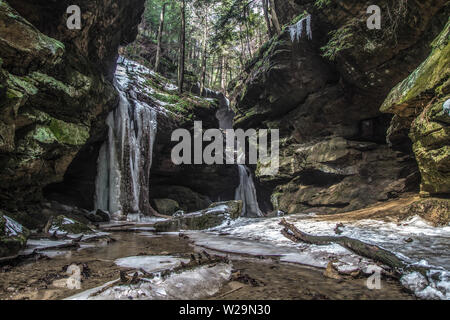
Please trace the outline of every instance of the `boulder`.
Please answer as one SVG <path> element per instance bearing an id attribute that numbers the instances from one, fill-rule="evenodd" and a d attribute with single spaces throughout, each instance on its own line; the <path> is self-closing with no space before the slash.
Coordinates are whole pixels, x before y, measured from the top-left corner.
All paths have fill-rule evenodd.
<path id="1" fill-rule="evenodd" d="M 237 78 L 231 82 L 229 87 L 231 106 L 236 113 L 234 127 L 245 129 L 257 128 L 280 129 L 280 170 L 276 176 L 264 176 L 264 164 L 259 163 L 256 172 L 257 186 L 271 190 L 274 209 L 278 209 L 290 214 L 305 211 L 335 213 L 364 208 L 379 201 L 395 197 L 404 192 L 419 191 L 417 159 L 420 167 L 431 168 L 433 179 L 426 183 L 433 192 L 447 188 L 449 179 L 443 174 L 448 166 L 448 143 L 444 139 L 447 135 L 445 129 L 439 130 L 433 144 L 425 146 L 421 143 L 414 146 L 414 156 L 408 135 L 411 119 L 404 121 L 397 120 L 389 133 L 402 148 L 394 148 L 386 143 L 386 136 L 392 116 L 381 113 L 380 107 L 392 88 L 410 74 L 430 53 L 430 44 L 448 20 L 448 9 L 443 1 L 408 3 L 407 9 L 402 1 L 379 0 L 381 10 L 401 13 L 390 17 L 390 28 L 378 33 L 366 26 L 368 1 L 295 1 L 275 0 L 277 15 L 283 28 L 281 34 L 274 37 L 261 47 Z M 292 41 L 289 29 L 297 23 L 305 11 L 311 15 L 312 40 L 305 37 Z M 427 83 L 441 83 L 444 92 L 448 85 L 434 77 L 441 74 L 442 78 L 449 77 L 445 71 L 449 64 L 435 61 L 441 68 L 429 73 L 433 77 Z M 430 130 L 419 133 L 423 142 L 436 126 L 430 123 Z M 435 100 L 441 107 L 446 101 Z M 445 62 L 448 54 L 439 61 Z M 417 74 L 413 73 L 410 78 L 414 79 Z M 449 127 L 441 122 L 441 127 Z M 440 47 L 444 53 L 445 45 Z"/>
<path id="2" fill-rule="evenodd" d="M 412 216 L 417 215 L 428 221 L 434 225 L 432 226 L 438 227 L 447 226 L 450 222 L 450 199 L 429 198 L 419 200 L 411 204 L 402 210 L 402 215 L 406 218 Z"/>
<path id="3" fill-rule="evenodd" d="M 0 212 L 0 258 L 3 257 L 12 256 L 16 255 L 19 251 L 25 247 L 29 233 L 27 229 L 17 222 L 11 218 L 5 215 Z"/>
<path id="4" fill-rule="evenodd" d="M 110 221 L 110 214 L 106 211 L 99 209 L 97 209 L 96 214 L 96 215 L 102 219 L 102 222 L 106 222 Z"/>
<path id="5" fill-rule="evenodd" d="M 57 235 L 66 234 L 82 234 L 91 233 L 94 231 L 86 225 L 78 221 L 69 218 L 63 215 L 61 215 L 56 217 L 51 221 L 51 225 L 48 229 L 48 233 L 52 235 L 56 233 Z"/>
<path id="6" fill-rule="evenodd" d="M 198 193 L 187 187 L 174 185 L 162 185 L 155 188 L 150 189 L 151 196 L 155 199 L 160 198 L 167 198 L 175 200 L 179 205 L 182 210 L 188 212 L 192 212 L 204 209 L 211 205 L 211 200 L 207 197 Z"/>
<path id="7" fill-rule="evenodd" d="M 180 207 L 177 201 L 170 199 L 154 199 L 155 207 L 155 208 L 160 214 L 167 215 L 172 215 L 177 212 L 180 208 Z"/>
<path id="8" fill-rule="evenodd" d="M 118 101 L 118 96 L 112 82 L 119 45 L 132 42 L 137 33 L 137 27 L 144 9 L 144 0 L 131 0 L 126 2 L 96 1 L 81 0 L 77 3 L 83 10 L 83 29 L 75 32 L 65 27 L 67 18 L 66 9 L 73 3 L 65 0 L 56 2 L 46 0 L 33 2 L 18 0 L 14 1 L 0 1 L 0 149 L 2 155 L 0 196 L 0 207 L 12 212 L 23 211 L 44 223 L 48 219 L 38 210 L 28 209 L 43 200 L 44 188 L 69 178 L 68 184 L 55 189 L 60 193 L 71 191 L 70 196 L 89 200 L 89 194 L 94 187 L 94 183 L 87 183 L 87 176 L 92 181 L 95 177 L 91 170 L 75 170 L 74 160 L 86 163 L 85 158 L 79 154 L 82 149 L 95 154 L 106 128 L 105 117 Z M 67 175 L 70 166 L 77 172 Z M 95 160 L 89 163 L 95 169 Z"/>
<path id="9" fill-rule="evenodd" d="M 157 232 L 167 232 L 183 230 L 204 230 L 218 226 L 225 222 L 226 220 L 239 218 L 242 212 L 242 208 L 243 204 L 242 201 L 226 201 L 228 202 L 213 203 L 208 209 L 188 214 L 162 222 L 155 224 L 154 227 Z"/>
<path id="10" fill-rule="evenodd" d="M 105 222 L 109 222 L 111 218 L 109 213 L 103 210 L 99 209 L 98 209 L 94 212 L 90 212 L 84 216 L 90 221 L 96 223 Z"/>
<path id="11" fill-rule="evenodd" d="M 450 20 L 441 33 L 432 44 L 432 51 L 425 61 L 409 76 L 397 85 L 390 93 L 381 107 L 381 111 L 392 113 L 406 123 L 405 127 L 413 144 L 413 149 L 420 171 L 422 179 L 421 184 L 421 191 L 425 194 L 450 194 L 450 188 L 450 146 L 450 116 L 446 107 L 450 97 Z M 396 126 L 398 121 L 391 123 L 391 128 Z"/>

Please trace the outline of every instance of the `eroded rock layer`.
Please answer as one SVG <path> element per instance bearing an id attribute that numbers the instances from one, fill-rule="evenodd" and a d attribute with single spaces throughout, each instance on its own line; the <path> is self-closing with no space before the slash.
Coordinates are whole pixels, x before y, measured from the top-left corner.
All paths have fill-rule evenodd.
<path id="1" fill-rule="evenodd" d="M 448 18 L 449 9 L 445 1 L 406 2 L 402 1 L 378 1 L 382 11 L 384 24 L 382 30 L 369 30 L 366 24 L 369 1 L 276 1 L 276 9 L 284 31 L 264 45 L 254 59 L 247 65 L 246 72 L 231 84 L 233 92 L 232 105 L 236 112 L 235 127 L 280 129 L 281 139 L 280 158 L 281 166 L 278 176 L 259 176 L 261 165 L 256 170 L 262 187 L 272 188 L 272 202 L 275 208 L 290 213 L 308 211 L 323 213 L 341 212 L 361 208 L 380 200 L 386 200 L 405 192 L 418 190 L 420 176 L 414 155 L 416 155 L 424 183 L 429 180 L 424 173 L 424 164 L 429 154 L 420 150 L 424 134 L 417 125 L 411 134 L 414 144 L 414 154 L 404 124 L 389 128 L 391 116 L 380 113 L 380 107 L 392 88 L 411 73 L 432 52 L 430 44 L 442 30 Z M 304 18 L 311 14 L 311 34 L 291 37 L 291 27 Z M 441 138 L 434 140 L 444 150 L 448 133 L 443 129 Z M 448 177 L 436 177 L 433 185 L 448 183 Z M 396 142 L 389 144 L 385 141 L 387 129 Z M 446 157 L 436 156 L 435 166 Z M 436 104 L 442 105 L 444 96 Z"/>
<path id="2" fill-rule="evenodd" d="M 104 121 L 108 111 L 116 106 L 118 98 L 111 82 L 115 67 L 118 46 L 132 41 L 136 36 L 137 28 L 144 6 L 144 0 L 120 1 L 78 1 L 82 14 L 82 30 L 69 30 L 66 25 L 67 17 L 66 11 L 71 1 L 13 1 L 0 1 L 0 181 L 0 206 L 10 212 L 28 212 L 37 216 L 40 211 L 32 208 L 42 199 L 42 190 L 46 186 L 63 180 L 75 158 L 95 158 L 96 141 L 103 139 L 106 127 Z M 77 175 L 91 175 L 95 160 L 71 172 L 74 179 L 72 192 L 77 193 L 80 189 L 82 194 L 94 189 L 93 184 L 83 185 L 83 179 L 77 179 Z"/>

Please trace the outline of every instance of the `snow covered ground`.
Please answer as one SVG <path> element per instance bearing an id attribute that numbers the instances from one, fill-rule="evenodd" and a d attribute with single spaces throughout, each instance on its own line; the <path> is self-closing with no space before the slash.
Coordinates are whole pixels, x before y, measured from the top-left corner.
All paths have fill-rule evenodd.
<path id="1" fill-rule="evenodd" d="M 232 265 L 221 263 L 213 266 L 204 266 L 179 273 L 174 273 L 165 279 L 159 276 L 152 279 L 146 279 L 137 284 L 112 286 L 117 280 L 105 284 L 99 287 L 88 290 L 68 298 L 65 300 L 127 300 L 131 299 L 140 300 L 189 300 L 200 299 L 212 296 L 217 293 L 224 284 L 230 279 L 231 275 Z M 187 262 L 186 260 L 165 256 L 146 256 L 142 257 L 132 257 L 116 260 L 117 265 L 138 268 L 143 268 L 148 272 L 156 272 L 172 268 L 183 261 Z"/>
<path id="2" fill-rule="evenodd" d="M 177 258 L 170 256 L 135 256 L 133 257 L 128 257 L 117 259 L 115 262 L 118 266 L 139 269 L 142 269 L 149 273 L 154 272 L 160 271 L 173 268 L 179 266 L 181 262 L 187 263 L 190 261 L 187 259 L 183 259 Z"/>
<path id="3" fill-rule="evenodd" d="M 450 243 L 450 226 L 435 228 L 419 217 L 413 217 L 399 224 L 373 220 L 363 220 L 347 223 L 341 228 L 342 236 L 347 236 L 358 239 L 367 243 L 375 244 L 393 252 L 408 263 L 425 266 L 430 268 L 427 276 L 429 280 L 417 273 L 411 273 L 404 276 L 401 281 L 404 286 L 415 292 L 418 297 L 426 299 L 450 299 Z M 368 259 L 363 258 L 336 244 L 322 246 L 294 243 L 286 238 L 281 234 L 282 226 L 279 225 L 281 218 L 260 219 L 251 219 L 241 218 L 237 220 L 210 230 L 206 233 L 193 232 L 189 234 L 197 245 L 218 251 L 250 255 L 279 256 L 281 261 L 297 263 L 317 267 L 325 268 L 330 261 L 336 261 L 335 266 L 342 272 L 351 272 L 358 269 L 366 273 L 369 266 L 375 264 Z M 336 221 L 322 221 L 315 219 L 314 215 L 293 215 L 286 219 L 301 230 L 314 235 L 336 235 L 334 230 L 336 226 Z"/>

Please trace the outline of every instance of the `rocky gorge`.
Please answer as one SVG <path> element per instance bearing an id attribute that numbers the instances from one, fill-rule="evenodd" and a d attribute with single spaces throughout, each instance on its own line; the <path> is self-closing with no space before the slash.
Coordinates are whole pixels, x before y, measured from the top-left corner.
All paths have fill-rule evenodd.
<path id="1" fill-rule="evenodd" d="M 278 6 L 281 23 L 287 26 L 281 35 L 267 43 L 261 48 L 258 56 L 248 65 L 243 77 L 231 84 L 234 88 L 232 103 L 237 111 L 235 127 L 279 128 L 282 133 L 281 162 L 280 173 L 274 177 L 260 177 L 262 185 L 273 188 L 272 203 L 282 211 L 292 213 L 302 211 L 343 212 L 362 208 L 370 204 L 395 197 L 405 192 L 421 190 L 424 194 L 448 197 L 449 190 L 444 181 L 448 181 L 448 137 L 448 120 L 443 105 L 448 98 L 448 65 L 446 49 L 448 42 L 448 8 L 445 1 L 409 4 L 407 12 L 392 15 L 391 19 L 397 19 L 394 34 L 365 28 L 368 3 L 348 1 L 331 2 L 319 7 L 315 1 L 279 1 Z M 288 26 L 295 25 L 302 17 L 301 11 L 312 14 L 312 39 L 291 40 Z M 401 1 L 391 9 L 389 1 L 384 1 L 385 10 L 401 10 Z M 438 122 L 429 123 L 418 119 L 432 119 L 434 114 Z M 437 179 L 434 187 L 428 186 L 429 179 Z M 426 106 L 432 101 L 435 109 Z"/>
<path id="2" fill-rule="evenodd" d="M 199 290 L 197 298 L 234 294 L 233 282 L 244 283 L 235 298 L 246 298 L 257 290 L 261 298 L 284 298 L 284 292 L 275 297 L 261 288 L 265 277 L 275 279 L 271 266 L 261 271 L 257 259 L 265 259 L 295 277 L 294 264 L 325 269 L 325 277 L 353 287 L 365 297 L 372 295 L 358 280 L 370 274 L 368 268 L 375 260 L 389 280 L 380 298 L 402 298 L 449 299 L 450 272 L 448 263 L 450 195 L 450 90 L 449 73 L 450 7 L 446 1 L 377 1 L 385 14 L 381 31 L 366 28 L 368 1 L 274 0 L 274 5 L 282 31 L 263 44 L 224 91 L 202 90 L 189 73 L 184 93 L 179 92 L 168 57 L 160 73 L 152 69 L 147 53 L 138 59 L 123 49 L 141 37 L 140 24 L 146 5 L 144 0 L 118 1 L 81 1 L 83 26 L 81 30 L 66 29 L 68 1 L 0 1 L 0 232 L 0 265 L 17 276 L 18 285 L 0 281 L 0 285 L 12 293 L 1 298 L 43 297 L 85 299 L 95 298 L 116 299 L 128 298 L 123 283 L 135 286 L 132 297 L 154 299 L 184 299 L 193 293 L 174 290 L 176 281 L 186 281 L 194 293 L 199 284 L 187 281 L 192 271 L 210 284 L 212 294 Z M 265 163 L 254 165 L 175 165 L 171 159 L 173 130 L 181 128 L 194 132 L 194 121 L 202 121 L 203 129 L 280 129 L 280 169 L 275 176 L 264 175 Z M 96 282 L 83 274 L 91 292 L 77 296 L 63 283 L 62 291 L 43 289 L 41 280 L 23 286 L 20 272 L 27 269 L 27 259 L 46 256 L 55 261 L 34 263 L 56 270 L 64 263 L 77 263 L 95 256 L 113 256 L 117 266 L 95 265 Z M 322 236 L 344 235 L 395 253 L 405 265 L 400 269 L 361 252 L 343 249 L 336 243 L 295 245 L 296 228 Z M 235 264 L 257 273 L 257 281 L 236 274 Z M 343 298 L 324 289 L 313 290 L 313 297 Z M 67 268 L 45 284 L 55 287 L 66 275 Z M 151 274 L 159 274 L 151 285 L 138 280 Z M 322 271 L 313 276 L 304 270 L 298 272 L 304 279 L 322 277 Z M 167 296 L 154 296 L 153 289 L 164 286 Z M 153 267 L 169 259 L 175 259 L 163 270 Z M 299 296 L 289 292 L 289 298 L 305 298 L 311 295 L 305 291 Z M 122 273 L 125 267 L 134 269 L 140 276 Z M 283 224 L 282 215 L 294 226 L 290 230 Z M 396 279 L 408 291 L 404 293 L 392 279 Z M 72 251 L 76 259 L 66 255 Z"/>

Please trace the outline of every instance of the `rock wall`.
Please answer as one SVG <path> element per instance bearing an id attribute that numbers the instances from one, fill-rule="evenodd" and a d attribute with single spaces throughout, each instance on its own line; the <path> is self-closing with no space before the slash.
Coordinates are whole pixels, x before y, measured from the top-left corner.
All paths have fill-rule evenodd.
<path id="1" fill-rule="evenodd" d="M 275 4 L 283 30 L 281 35 L 270 40 L 247 66 L 245 74 L 231 84 L 233 93 L 232 105 L 236 112 L 235 127 L 246 128 L 267 128 L 280 129 L 281 138 L 281 167 L 278 175 L 269 177 L 258 175 L 260 168 L 255 169 L 263 188 L 272 188 L 272 202 L 275 208 L 290 213 L 305 211 L 324 213 L 341 212 L 361 208 L 378 201 L 396 197 L 404 192 L 417 190 L 420 177 L 406 130 L 389 129 L 396 138 L 395 145 L 386 144 L 386 133 L 390 125 L 391 116 L 382 114 L 379 109 L 391 89 L 414 70 L 431 52 L 430 44 L 443 28 L 448 18 L 449 8 L 445 1 L 408 2 L 404 1 L 378 1 L 383 13 L 383 26 L 381 30 L 369 30 L 366 25 L 368 1 L 279 1 Z M 311 14 L 313 39 L 290 40 L 289 28 L 307 14 Z"/>
<path id="2" fill-rule="evenodd" d="M 61 182 L 74 159 L 87 157 L 82 149 L 95 154 L 96 142 L 104 138 L 105 130 L 104 120 L 107 114 L 117 103 L 117 95 L 111 82 L 115 67 L 118 46 L 132 41 L 137 33 L 137 26 L 144 8 L 144 0 L 118 1 L 103 0 L 94 2 L 87 0 L 78 1 L 82 14 L 82 30 L 69 30 L 66 25 L 67 16 L 66 11 L 71 2 L 42 0 L 34 1 L 11 0 L 0 2 L 0 178 L 0 207 L 12 213 L 27 212 L 38 217 L 40 210 L 32 206 L 41 200 L 43 188 L 52 183 Z M 91 168 L 82 167 L 78 170 L 83 174 Z"/>
<path id="3" fill-rule="evenodd" d="M 421 174 L 421 190 L 424 195 L 448 195 L 450 191 L 450 19 L 443 31 L 432 43 L 432 51 L 425 61 L 410 75 L 391 91 L 381 108 L 383 112 L 395 113 L 391 123 L 388 139 L 395 144 L 395 132 L 401 127 L 407 132 L 413 144 L 413 150 L 418 163 Z"/>

